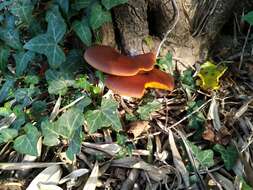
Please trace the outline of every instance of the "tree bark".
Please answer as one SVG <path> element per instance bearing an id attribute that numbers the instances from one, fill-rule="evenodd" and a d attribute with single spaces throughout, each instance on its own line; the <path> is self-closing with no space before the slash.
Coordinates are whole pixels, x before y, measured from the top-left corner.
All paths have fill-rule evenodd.
<path id="1" fill-rule="evenodd" d="M 253 6 L 253 0 L 247 0 L 243 1 L 237 0 L 176 0 L 176 8 L 172 0 L 129 0 L 128 3 L 114 8 L 113 13 L 114 26 L 113 26 L 115 34 L 111 41 L 116 41 L 119 49 L 123 52 L 129 55 L 133 55 L 156 50 L 161 40 L 174 23 L 176 18 L 177 12 L 179 13 L 179 19 L 176 26 L 169 35 L 167 41 L 163 47 L 160 55 L 163 56 L 169 51 L 173 54 L 173 57 L 183 65 L 192 65 L 198 61 L 202 61 L 207 58 L 209 48 L 215 41 L 217 35 L 233 13 L 235 5 L 240 5 L 242 10 Z M 103 35 L 112 35 L 105 31 Z M 109 44 L 112 42 L 104 42 Z M 236 6 L 237 10 L 238 13 L 238 6 Z"/>

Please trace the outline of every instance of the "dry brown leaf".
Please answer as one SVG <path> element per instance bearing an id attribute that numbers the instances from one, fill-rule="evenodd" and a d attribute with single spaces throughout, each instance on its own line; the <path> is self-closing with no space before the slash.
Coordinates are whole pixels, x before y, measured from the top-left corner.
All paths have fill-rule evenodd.
<path id="1" fill-rule="evenodd" d="M 206 128 L 202 135 L 203 139 L 211 142 L 215 142 L 215 134 L 212 129 L 208 128 Z"/>
<path id="2" fill-rule="evenodd" d="M 133 122 L 128 125 L 129 127 L 128 133 L 132 133 L 134 135 L 134 139 L 135 138 L 139 136 L 144 132 L 149 131 L 147 130 L 151 127 L 150 126 L 148 121 L 135 121 Z"/>
<path id="3" fill-rule="evenodd" d="M 22 182 L 15 182 L 3 180 L 1 180 L 0 183 L 0 190 L 20 190 L 24 189 L 24 183 Z"/>

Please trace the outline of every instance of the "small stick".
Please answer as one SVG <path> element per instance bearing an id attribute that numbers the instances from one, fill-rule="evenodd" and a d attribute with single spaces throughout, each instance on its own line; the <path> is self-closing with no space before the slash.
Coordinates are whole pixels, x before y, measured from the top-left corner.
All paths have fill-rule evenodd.
<path id="1" fill-rule="evenodd" d="M 66 110 L 67 109 L 73 106 L 86 97 L 84 95 L 78 98 L 74 101 L 62 108 L 57 112 L 59 113 Z"/>
<path id="2" fill-rule="evenodd" d="M 167 39 L 168 36 L 175 27 L 179 20 L 179 12 L 178 7 L 176 1 L 177 0 L 171 0 L 176 12 L 176 17 L 175 21 L 172 26 L 166 33 L 164 37 L 158 47 L 156 55 L 156 60 L 158 56 L 159 56 L 162 45 L 164 44 Z"/>
<path id="3" fill-rule="evenodd" d="M 210 102 L 213 100 L 211 99 L 210 99 L 202 105 L 197 109 L 180 120 L 174 124 L 168 127 L 169 129 L 172 128 L 173 128 L 181 123 L 185 120 L 192 116 L 193 115 L 198 112 L 203 108 Z M 166 130 L 167 132 L 167 127 Z"/>
<path id="4" fill-rule="evenodd" d="M 239 70 L 241 70 L 242 65 L 245 51 L 246 47 L 249 37 L 251 29 L 251 25 L 250 25 L 246 36 L 242 51 L 240 58 Z"/>

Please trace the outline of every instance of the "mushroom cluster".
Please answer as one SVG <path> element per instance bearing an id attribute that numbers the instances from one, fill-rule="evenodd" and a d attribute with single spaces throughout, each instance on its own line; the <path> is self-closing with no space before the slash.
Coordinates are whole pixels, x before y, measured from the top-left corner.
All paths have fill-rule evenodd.
<path id="1" fill-rule="evenodd" d="M 155 68 L 154 67 L 156 60 L 154 53 L 148 53 L 135 56 L 126 56 L 121 54 L 111 47 L 102 45 L 98 45 L 88 48 L 85 52 L 84 57 L 88 64 L 97 69 L 107 74 L 105 81 L 105 85 L 110 89 L 116 93 L 122 96 L 127 96 L 137 98 L 141 98 L 144 94 L 146 88 L 155 88 L 172 91 L 174 88 L 174 80 L 172 76 Z"/>

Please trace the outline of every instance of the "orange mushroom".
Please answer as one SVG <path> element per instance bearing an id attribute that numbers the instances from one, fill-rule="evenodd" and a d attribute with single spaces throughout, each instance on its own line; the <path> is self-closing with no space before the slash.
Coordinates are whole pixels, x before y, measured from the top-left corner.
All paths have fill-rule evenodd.
<path id="1" fill-rule="evenodd" d="M 144 95 L 146 87 L 147 88 L 155 88 L 172 91 L 174 88 L 174 78 L 170 75 L 157 69 L 154 69 L 148 72 L 140 73 L 134 76 L 130 76 L 126 77 L 118 76 L 108 75 L 105 81 L 105 85 L 110 89 L 116 93 L 123 96 L 127 96 L 131 97 L 140 98 Z"/>
<path id="2" fill-rule="evenodd" d="M 99 45 L 100 46 L 95 46 L 88 48 L 85 52 L 84 57 L 87 62 L 93 67 L 105 73 L 118 76 L 133 76 L 142 71 L 149 71 L 153 69 L 156 60 L 155 55 L 154 53 L 148 53 L 135 56 L 128 56 L 122 55 L 113 48 L 112 47 Z"/>

